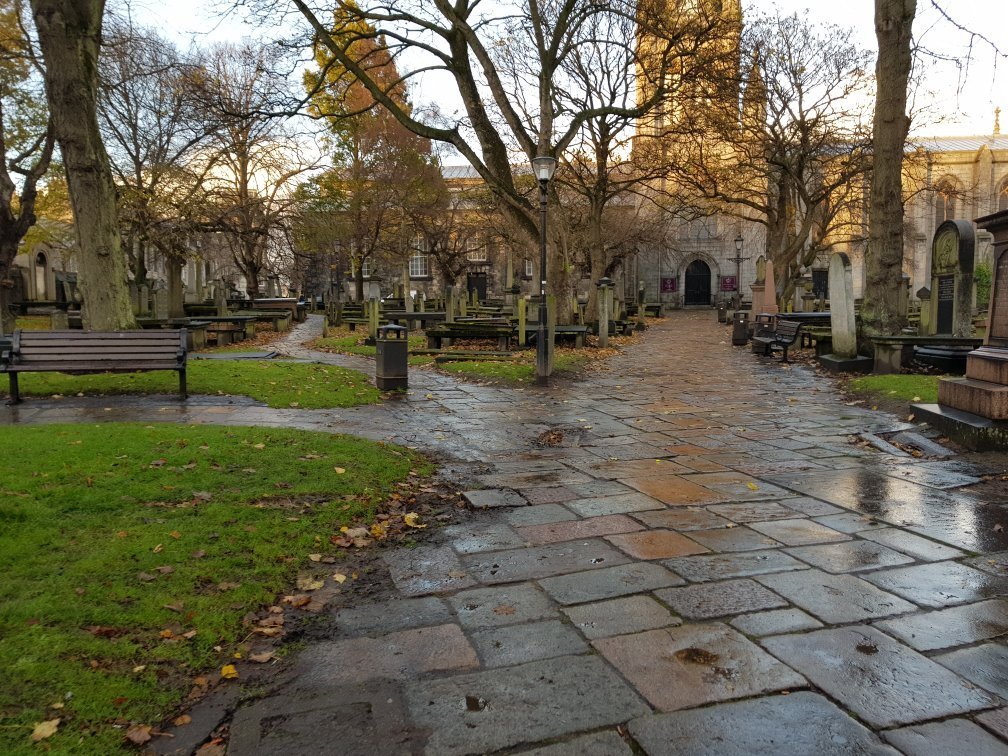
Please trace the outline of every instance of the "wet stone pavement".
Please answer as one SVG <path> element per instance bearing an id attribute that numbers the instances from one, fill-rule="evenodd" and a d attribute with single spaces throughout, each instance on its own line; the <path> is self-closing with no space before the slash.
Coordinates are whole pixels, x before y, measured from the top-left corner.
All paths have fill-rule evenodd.
<path id="1" fill-rule="evenodd" d="M 711 311 L 674 312 L 600 372 L 547 390 L 491 388 L 415 369 L 408 397 L 372 407 L 327 411 L 272 410 L 243 399 L 199 396 L 181 404 L 169 398 L 32 400 L 0 414 L 0 423 L 123 420 L 270 425 L 352 433 L 430 450 L 444 462 L 444 475 L 464 489 L 474 513 L 413 549 L 390 550 L 382 557 L 395 591 L 371 603 L 331 607 L 331 636 L 308 643 L 271 687 L 244 704 L 210 710 L 231 719 L 229 753 L 629 754 L 1008 753 L 1008 510 L 1000 492 L 982 477 L 1006 472 L 1004 455 L 961 456 L 940 460 L 893 456 L 850 441 L 861 432 L 882 433 L 910 427 L 893 416 L 848 405 L 830 381 L 805 368 L 784 366 L 733 347 Z M 320 327 L 315 319 L 295 331 L 282 350 L 292 358 L 318 359 L 374 372 L 368 360 L 316 354 L 297 345 Z M 563 432 L 559 447 L 541 447 L 536 440 L 550 429 Z M 185 733 L 157 749 L 185 752 Z"/>

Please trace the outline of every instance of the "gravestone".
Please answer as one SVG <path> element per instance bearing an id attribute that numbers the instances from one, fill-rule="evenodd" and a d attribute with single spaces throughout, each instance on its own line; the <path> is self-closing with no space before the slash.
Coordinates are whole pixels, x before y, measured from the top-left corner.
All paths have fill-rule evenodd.
<path id="1" fill-rule="evenodd" d="M 450 323 L 454 322 L 455 308 L 456 310 L 455 292 L 454 287 L 450 286 L 446 288 L 445 299 L 445 322 Z"/>
<path id="2" fill-rule="evenodd" d="M 226 285 L 222 280 L 216 280 L 214 287 L 214 303 L 217 316 L 222 317 L 228 314 Z"/>
<path id="3" fill-rule="evenodd" d="M 169 317 L 169 294 L 166 283 L 160 281 L 156 281 L 153 287 L 154 305 L 154 317 L 158 320 L 167 320 Z"/>
<path id="4" fill-rule="evenodd" d="M 930 278 L 932 298 L 927 335 L 945 335 L 966 338 L 973 336 L 972 313 L 973 277 L 976 237 L 971 223 L 963 220 L 949 220 L 940 225 L 933 240 Z"/>
<path id="5" fill-rule="evenodd" d="M 931 298 L 931 291 L 928 287 L 923 287 L 917 291 L 916 295 L 920 303 L 920 318 L 918 324 L 918 335 L 926 335 L 929 322 L 932 305 Z"/>
<path id="6" fill-rule="evenodd" d="M 828 282 L 830 305 L 832 346 L 832 353 L 824 355 L 820 358 L 820 362 L 825 369 L 835 372 L 871 372 L 874 360 L 857 354 L 856 321 L 853 290 L 852 266 L 849 257 L 843 253 L 834 253 L 830 259 Z"/>
<path id="7" fill-rule="evenodd" d="M 141 311 L 140 307 L 139 292 L 139 287 L 133 280 L 128 283 L 129 294 L 131 303 L 131 308 L 134 315 L 135 316 L 139 315 Z"/>
<path id="8" fill-rule="evenodd" d="M 598 318 L 598 329 L 597 333 L 599 341 L 599 348 L 607 348 L 608 344 L 610 313 L 610 299 L 612 280 L 607 277 L 603 277 L 597 282 L 598 292 L 597 298 Z"/>
<path id="9" fill-rule="evenodd" d="M 968 447 L 979 450 L 1008 448 L 1008 210 L 977 219 L 977 224 L 993 234 L 992 256 L 993 275 L 989 322 L 983 346 L 969 353 L 966 362 L 966 373 L 963 377 L 939 379 L 938 405 L 914 405 L 915 409 L 933 425 Z M 938 229 L 943 231 L 948 222 Z M 960 249 L 960 262 L 963 256 Z"/>

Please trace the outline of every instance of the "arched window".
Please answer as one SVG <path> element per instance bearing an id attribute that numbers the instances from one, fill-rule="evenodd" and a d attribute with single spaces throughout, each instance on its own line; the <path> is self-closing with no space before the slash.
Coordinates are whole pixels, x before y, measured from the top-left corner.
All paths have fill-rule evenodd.
<path id="1" fill-rule="evenodd" d="M 997 205 L 998 212 L 1008 210 L 1008 178 L 1002 183 L 998 194 Z"/>
<path id="2" fill-rule="evenodd" d="M 955 187 L 950 180 L 944 179 L 936 186 L 934 194 L 935 202 L 935 229 L 942 224 L 942 223 L 955 217 L 956 207 Z"/>

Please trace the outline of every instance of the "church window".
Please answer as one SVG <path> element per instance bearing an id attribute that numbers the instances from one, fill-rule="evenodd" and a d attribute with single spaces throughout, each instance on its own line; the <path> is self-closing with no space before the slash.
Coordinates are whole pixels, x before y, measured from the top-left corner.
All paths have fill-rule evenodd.
<path id="1" fill-rule="evenodd" d="M 950 181 L 944 180 L 938 184 L 935 190 L 935 228 L 948 220 L 954 219 L 956 210 L 955 188 Z"/>
<path id="2" fill-rule="evenodd" d="M 1002 184 L 998 196 L 998 203 L 997 205 L 998 211 L 1003 211 L 1008 210 L 1008 178 Z"/>

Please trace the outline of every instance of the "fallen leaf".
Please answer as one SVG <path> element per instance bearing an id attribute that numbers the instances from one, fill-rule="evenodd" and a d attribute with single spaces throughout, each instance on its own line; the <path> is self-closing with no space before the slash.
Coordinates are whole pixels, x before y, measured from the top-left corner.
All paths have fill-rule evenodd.
<path id="1" fill-rule="evenodd" d="M 177 613 L 181 613 L 184 609 L 184 603 L 181 601 L 179 601 L 174 603 L 161 605 L 163 606 L 161 607 Z"/>
<path id="2" fill-rule="evenodd" d="M 317 553 L 313 553 L 308 555 L 309 560 L 316 563 L 322 561 L 322 555 Z"/>
<path id="3" fill-rule="evenodd" d="M 253 445 L 253 448 L 258 449 L 264 449 L 266 444 L 262 443 L 258 443 Z"/>
<path id="4" fill-rule="evenodd" d="M 210 501 L 212 498 L 212 493 L 205 491 L 194 491 L 192 495 L 194 499 L 202 501 Z"/>
<path id="5" fill-rule="evenodd" d="M 163 544 L 158 544 L 152 549 L 153 553 L 160 553 L 163 549 Z"/>
<path id="6" fill-rule="evenodd" d="M 162 629 L 159 634 L 161 638 L 166 639 L 170 639 L 174 637 L 174 633 L 170 628 Z"/>
<path id="7" fill-rule="evenodd" d="M 313 576 L 299 576 L 297 579 L 296 584 L 299 590 L 306 591 L 313 591 L 323 587 L 325 583 L 324 579 L 318 579 Z"/>
<path id="8" fill-rule="evenodd" d="M 145 725 L 137 725 L 128 729 L 125 735 L 126 740 L 135 745 L 142 745 L 148 742 L 152 739 L 151 732 L 151 726 Z"/>
<path id="9" fill-rule="evenodd" d="M 419 514 L 415 512 L 408 512 L 403 518 L 404 523 L 411 528 L 422 529 L 427 527 L 427 524 L 419 524 Z"/>
<path id="10" fill-rule="evenodd" d="M 499 605 L 493 609 L 494 613 L 498 615 L 503 616 L 511 615 L 515 614 L 516 610 L 513 606 L 507 605 Z"/>
<path id="11" fill-rule="evenodd" d="M 294 594 L 294 595 L 283 596 L 282 602 L 295 607 L 302 607 L 311 602 L 311 597 L 306 594 Z"/>
<path id="12" fill-rule="evenodd" d="M 999 532 L 1003 531 L 1004 528 L 1002 524 L 999 523 L 994 525 L 993 530 L 995 532 Z"/>
<path id="13" fill-rule="evenodd" d="M 150 462 L 150 468 L 158 468 L 162 467 L 167 463 L 167 459 L 158 459 Z"/>
<path id="14" fill-rule="evenodd" d="M 339 467 L 337 466 L 333 468 L 336 473 L 339 474 L 343 474 L 346 472 L 345 468 Z"/>
<path id="15" fill-rule="evenodd" d="M 192 718 L 189 714 L 184 714 L 179 716 L 172 720 L 172 724 L 175 726 L 183 726 L 192 723 Z"/>
<path id="16" fill-rule="evenodd" d="M 275 654 L 271 651 L 255 654 L 250 654 L 249 660 L 256 663 L 267 663 L 275 658 Z"/>
<path id="17" fill-rule="evenodd" d="M 38 742 L 48 738 L 55 734 L 61 719 L 56 717 L 55 719 L 40 722 L 35 725 L 31 735 L 31 741 Z"/>
<path id="18" fill-rule="evenodd" d="M 334 573 L 332 576 L 333 580 L 340 584 L 344 583 L 347 579 L 347 576 L 341 573 Z"/>
<path id="19" fill-rule="evenodd" d="M 166 564 L 165 566 L 156 567 L 156 571 L 162 574 L 172 574 L 175 570 L 175 568 Z"/>
<path id="20" fill-rule="evenodd" d="M 757 491 L 758 490 L 758 486 L 754 483 L 750 481 L 746 484 L 749 489 L 753 491 Z"/>
<path id="21" fill-rule="evenodd" d="M 239 677 L 239 674 L 235 666 L 230 664 L 228 665 L 224 665 L 221 669 L 221 677 L 224 679 L 235 679 Z"/>

